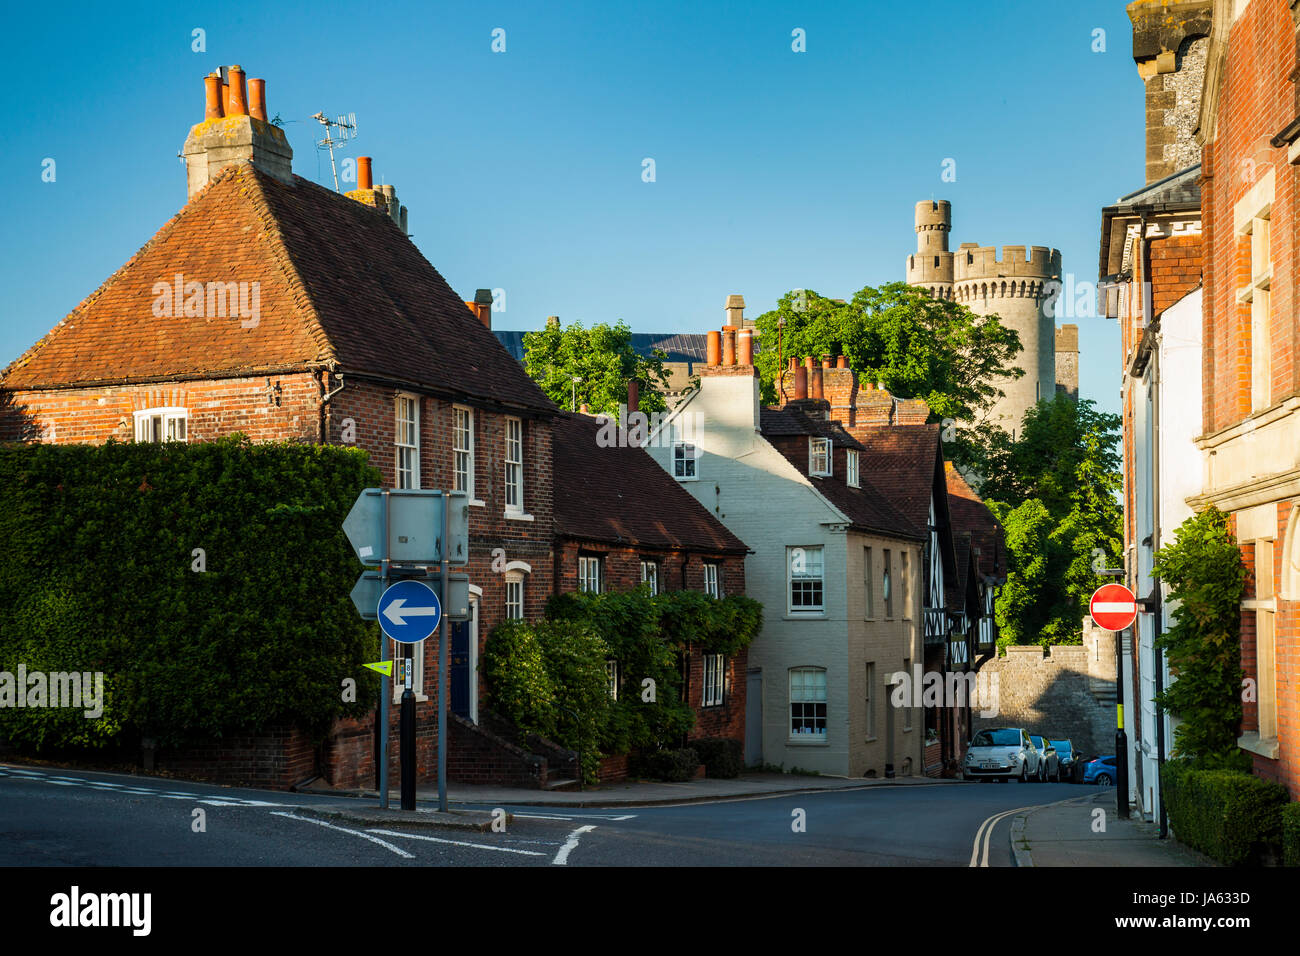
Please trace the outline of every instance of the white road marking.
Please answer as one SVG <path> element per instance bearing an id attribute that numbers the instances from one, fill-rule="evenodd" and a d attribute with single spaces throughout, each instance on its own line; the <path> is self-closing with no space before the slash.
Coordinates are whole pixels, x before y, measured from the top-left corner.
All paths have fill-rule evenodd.
<path id="1" fill-rule="evenodd" d="M 414 859 L 413 855 L 390 843 L 364 832 L 337 826 L 315 818 L 304 817 L 281 811 L 272 811 L 272 815 L 278 816 L 315 824 L 325 828 L 354 835 L 379 845 L 406 859 Z"/>
<path id="2" fill-rule="evenodd" d="M 1038 807 L 1023 807 L 1016 809 L 1008 810 L 991 816 L 982 822 L 975 835 L 972 854 L 969 867 L 987 867 L 991 835 L 997 824 L 1005 817 L 1029 810 L 1035 809 Z M 981 836 L 983 840 L 983 851 L 981 860 Z"/>
<path id="3" fill-rule="evenodd" d="M 511 816 L 523 819 L 543 819 L 571 821 L 574 817 L 543 814 L 535 814 L 513 813 L 512 811 Z"/>
<path id="4" fill-rule="evenodd" d="M 366 832 L 388 836 L 415 839 L 430 842 L 448 844 L 523 855 L 542 856 L 547 855 L 541 852 L 489 845 L 485 844 L 439 838 L 417 834 L 372 828 Z"/>
<path id="5" fill-rule="evenodd" d="M 552 863 L 554 865 L 566 865 L 568 856 L 578 845 L 579 838 L 581 834 L 596 829 L 595 825 L 585 825 L 574 830 L 569 836 L 567 841 L 560 849 Z"/>
<path id="6" fill-rule="evenodd" d="M 520 813 L 512 811 L 511 815 L 516 818 L 531 819 L 545 819 L 569 821 L 580 818 L 584 819 L 593 818 L 614 821 L 623 821 L 636 818 L 638 814 L 629 814 L 617 815 L 597 813 L 584 813 L 578 816 L 538 813 Z"/>

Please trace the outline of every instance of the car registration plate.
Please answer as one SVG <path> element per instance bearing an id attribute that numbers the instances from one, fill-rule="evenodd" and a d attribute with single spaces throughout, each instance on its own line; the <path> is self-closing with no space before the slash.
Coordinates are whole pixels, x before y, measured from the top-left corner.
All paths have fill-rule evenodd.
<path id="1" fill-rule="evenodd" d="M 981 768 L 986 769 L 995 769 L 999 767 L 998 763 L 994 761 L 983 761 L 980 765 Z"/>

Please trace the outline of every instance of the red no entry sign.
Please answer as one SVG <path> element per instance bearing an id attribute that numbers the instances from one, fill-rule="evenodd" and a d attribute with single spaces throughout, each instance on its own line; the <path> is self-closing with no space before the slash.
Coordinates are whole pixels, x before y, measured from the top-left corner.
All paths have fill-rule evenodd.
<path id="1" fill-rule="evenodd" d="M 1090 613 L 1097 626 L 1110 631 L 1120 631 L 1128 627 L 1134 622 L 1137 611 L 1135 595 L 1128 588 L 1122 585 L 1112 583 L 1104 585 L 1096 590 L 1090 600 Z"/>

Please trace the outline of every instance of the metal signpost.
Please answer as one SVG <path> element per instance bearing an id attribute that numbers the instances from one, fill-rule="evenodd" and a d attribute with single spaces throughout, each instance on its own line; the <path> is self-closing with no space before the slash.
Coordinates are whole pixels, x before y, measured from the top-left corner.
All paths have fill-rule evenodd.
<path id="1" fill-rule="evenodd" d="M 1110 583 L 1097 588 L 1090 600 L 1090 614 L 1096 626 L 1115 633 L 1117 675 L 1116 680 L 1117 702 L 1116 759 L 1117 813 L 1120 819 L 1129 819 L 1127 737 L 1124 724 L 1122 631 L 1133 625 L 1137 614 L 1137 604 L 1135 596 L 1126 586 L 1116 583 Z"/>
<path id="2" fill-rule="evenodd" d="M 415 645 L 431 636 L 443 622 L 469 621 L 469 575 L 449 573 L 449 566 L 468 564 L 468 495 L 464 492 L 445 492 L 440 490 L 367 488 L 362 490 L 342 526 L 359 559 L 372 568 L 363 572 L 350 595 L 363 620 L 378 620 L 382 630 L 380 671 L 391 677 L 388 638 L 405 645 L 406 654 L 399 664 L 398 676 L 404 685 L 400 722 L 402 809 L 415 810 L 415 699 L 413 682 Z M 439 690 L 439 806 L 446 812 L 446 710 L 448 643 L 445 625 L 440 640 Z M 380 807 L 388 809 L 389 685 L 385 680 L 381 692 L 378 721 Z"/>

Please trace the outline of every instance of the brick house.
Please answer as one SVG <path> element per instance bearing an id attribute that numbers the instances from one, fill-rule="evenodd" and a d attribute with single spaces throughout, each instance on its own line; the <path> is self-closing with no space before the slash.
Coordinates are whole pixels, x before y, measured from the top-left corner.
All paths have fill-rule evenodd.
<path id="1" fill-rule="evenodd" d="M 745 545 L 665 472 L 645 450 L 623 436 L 618 444 L 602 446 L 602 421 L 583 414 L 560 413 L 554 423 L 556 496 L 554 577 L 557 591 L 630 591 L 645 583 L 653 593 L 675 590 L 697 590 L 717 598 L 745 592 Z M 733 656 L 703 653 L 699 648 L 688 648 L 681 661 L 686 699 L 695 713 L 697 723 L 687 738 L 728 737 L 744 742 L 747 649 Z M 610 669 L 612 686 L 621 689 L 627 676 Z M 638 410 L 634 392 L 628 406 L 630 413 Z"/>
<path id="2" fill-rule="evenodd" d="M 189 201 L 127 263 L 0 375 L 0 438 L 87 444 L 113 439 L 205 441 L 239 431 L 253 439 L 355 445 L 366 450 L 389 488 L 452 488 L 469 493 L 470 543 L 471 621 L 451 626 L 449 710 L 454 716 L 449 750 L 481 759 L 453 761 L 451 771 L 462 779 L 545 782 L 545 760 L 511 748 L 476 725 L 484 689 L 476 675 L 479 653 L 490 629 L 507 617 L 538 618 L 555 589 L 557 568 L 555 501 L 553 431 L 557 408 L 492 336 L 490 296 L 479 293 L 471 303 L 456 294 L 405 234 L 406 213 L 391 186 L 373 187 L 369 158 L 358 161 L 358 188 L 342 196 L 292 173 L 292 152 L 281 129 L 267 122 L 265 84 L 234 67 L 205 77 L 206 113 L 184 142 Z M 265 734 L 159 757 L 160 766 L 238 782 L 287 787 L 317 772 L 340 788 L 373 785 L 377 734 L 369 720 L 341 721 L 322 748 L 292 728 L 265 728 Z M 437 634 L 417 654 L 419 762 L 422 780 L 436 773 Z M 505 573 L 492 569 L 504 551 Z M 389 737 L 396 741 L 396 711 Z"/>
<path id="3" fill-rule="evenodd" d="M 1202 432 L 1195 442 L 1204 454 L 1203 486 L 1191 503 L 1197 509 L 1211 504 L 1228 513 L 1249 573 L 1242 609 L 1242 666 L 1257 683 L 1257 700 L 1246 702 L 1239 747 L 1252 755 L 1255 774 L 1286 784 L 1292 796 L 1300 799 L 1300 507 L 1300 368 L 1296 353 L 1300 324 L 1297 278 L 1300 274 L 1298 187 L 1300 183 L 1300 5 L 1286 0 L 1253 0 L 1249 3 L 1214 2 L 1197 142 L 1202 147 L 1200 192 L 1204 229 Z"/>

